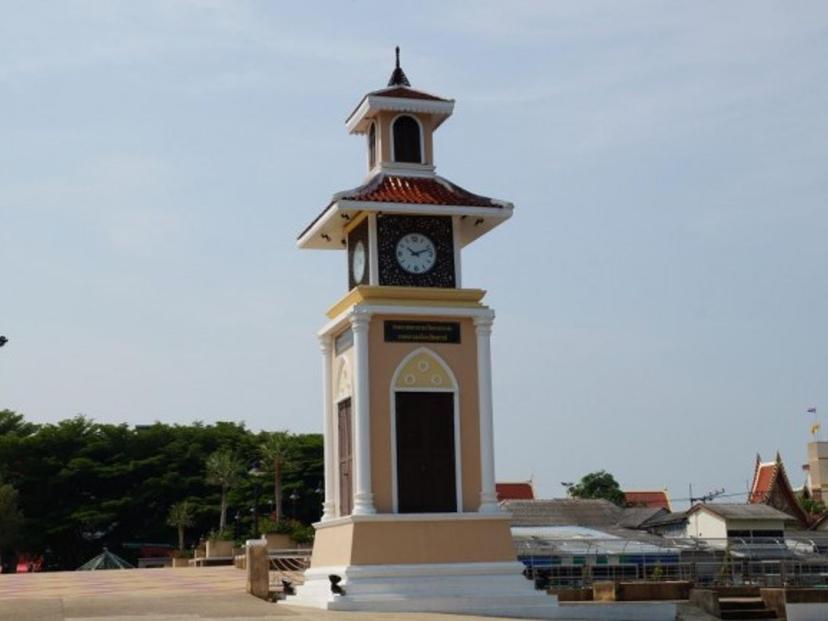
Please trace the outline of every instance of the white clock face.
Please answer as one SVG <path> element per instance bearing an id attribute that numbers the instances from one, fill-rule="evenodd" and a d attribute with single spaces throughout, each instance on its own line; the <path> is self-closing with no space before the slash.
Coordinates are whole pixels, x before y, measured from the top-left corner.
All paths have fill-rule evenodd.
<path id="1" fill-rule="evenodd" d="M 421 274 L 430 270 L 434 265 L 436 261 L 436 249 L 434 243 L 427 237 L 418 233 L 412 233 L 406 235 L 399 240 L 396 247 L 396 257 L 399 264 L 405 271 L 415 274 Z"/>
<path id="2" fill-rule="evenodd" d="M 362 241 L 358 241 L 354 249 L 352 260 L 352 272 L 353 278 L 356 283 L 361 283 L 363 279 L 365 271 L 366 257 L 365 248 Z"/>

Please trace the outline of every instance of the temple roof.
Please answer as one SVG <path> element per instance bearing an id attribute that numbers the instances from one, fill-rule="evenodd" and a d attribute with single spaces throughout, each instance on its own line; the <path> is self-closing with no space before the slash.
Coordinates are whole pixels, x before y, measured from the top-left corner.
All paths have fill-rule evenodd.
<path id="1" fill-rule="evenodd" d="M 534 490 L 531 481 L 523 482 L 504 482 L 496 483 L 496 492 L 498 501 L 515 500 L 534 500 Z"/>
<path id="2" fill-rule="evenodd" d="M 792 515 L 804 526 L 808 526 L 812 519 L 802 508 L 788 478 L 780 456 L 777 452 L 775 461 L 769 462 L 762 462 L 760 456 L 757 455 L 753 479 L 748 497 L 748 504 L 764 504 L 776 507 Z"/>
<path id="3" fill-rule="evenodd" d="M 626 505 L 632 507 L 663 508 L 670 512 L 671 509 L 670 500 L 666 490 L 640 490 L 636 491 L 624 491 Z"/>

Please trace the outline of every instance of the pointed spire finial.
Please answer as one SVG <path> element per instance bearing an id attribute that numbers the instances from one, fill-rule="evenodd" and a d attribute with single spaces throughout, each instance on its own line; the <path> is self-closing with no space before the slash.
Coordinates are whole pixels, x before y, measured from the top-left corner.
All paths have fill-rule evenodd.
<path id="1" fill-rule="evenodd" d="M 400 66 L 400 61 L 399 59 L 400 49 L 397 45 L 395 49 L 396 55 L 396 61 L 395 68 L 388 82 L 388 86 L 406 86 L 410 87 L 410 82 Z"/>

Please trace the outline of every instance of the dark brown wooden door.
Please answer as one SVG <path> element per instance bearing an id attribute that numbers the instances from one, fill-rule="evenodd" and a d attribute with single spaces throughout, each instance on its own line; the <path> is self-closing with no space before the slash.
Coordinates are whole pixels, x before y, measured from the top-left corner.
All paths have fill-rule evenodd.
<path id="1" fill-rule="evenodd" d="M 453 393 L 415 392 L 396 392 L 396 432 L 398 509 L 399 513 L 452 512 L 457 511 Z"/>
<path id="2" fill-rule="evenodd" d="M 341 517 L 352 513 L 353 493 L 353 456 L 351 399 L 346 399 L 338 404 L 338 442 L 339 464 L 339 508 Z"/>

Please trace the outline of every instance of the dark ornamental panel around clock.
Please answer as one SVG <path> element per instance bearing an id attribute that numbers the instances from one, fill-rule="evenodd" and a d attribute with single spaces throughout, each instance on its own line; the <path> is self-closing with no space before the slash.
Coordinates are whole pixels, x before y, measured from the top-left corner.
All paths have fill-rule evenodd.
<path id="1" fill-rule="evenodd" d="M 450 216 L 425 216 L 385 215 L 379 214 L 377 218 L 377 232 L 379 275 L 379 285 L 436 287 L 449 288 L 455 287 L 455 274 L 452 221 Z"/>
<path id="2" fill-rule="evenodd" d="M 362 222 L 349 232 L 347 245 L 348 247 L 348 286 L 349 290 L 358 285 L 369 283 L 370 260 L 368 219 L 366 217 Z M 364 267 L 362 270 L 362 276 L 358 281 L 355 277 L 354 268 L 354 255 L 357 248 L 360 244 L 364 262 Z"/>

